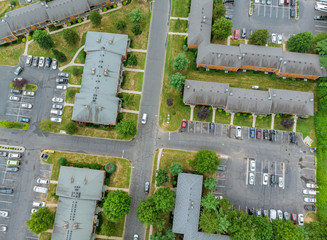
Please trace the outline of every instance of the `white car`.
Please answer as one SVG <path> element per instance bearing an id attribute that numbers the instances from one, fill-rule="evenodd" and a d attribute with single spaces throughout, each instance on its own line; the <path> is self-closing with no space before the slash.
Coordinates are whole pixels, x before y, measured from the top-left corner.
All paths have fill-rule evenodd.
<path id="1" fill-rule="evenodd" d="M 259 0 L 255 0 L 255 3 L 259 3 L 261 1 Z"/>
<path id="2" fill-rule="evenodd" d="M 252 185 L 254 184 L 254 177 L 255 179 L 254 173 L 250 172 L 249 175 L 249 184 Z"/>
<path id="3" fill-rule="evenodd" d="M 303 190 L 303 194 L 310 195 L 316 195 L 316 191 L 315 190 L 311 190 L 305 189 Z"/>
<path id="4" fill-rule="evenodd" d="M 277 35 L 274 33 L 272 33 L 271 38 L 272 43 L 276 43 L 277 39 Z"/>
<path id="5" fill-rule="evenodd" d="M 32 208 L 31 211 L 32 214 L 38 211 L 38 209 L 34 208 Z"/>
<path id="6" fill-rule="evenodd" d="M 67 72 L 59 72 L 58 75 L 58 77 L 62 77 L 69 78 L 69 73 Z"/>
<path id="7" fill-rule="evenodd" d="M 33 191 L 40 193 L 47 193 L 48 191 L 48 189 L 43 187 L 35 186 L 33 187 Z"/>
<path id="8" fill-rule="evenodd" d="M 32 104 L 28 103 L 22 103 L 21 106 L 21 108 L 31 109 L 33 106 Z"/>
<path id="9" fill-rule="evenodd" d="M 40 57 L 39 60 L 39 67 L 43 68 L 45 63 L 45 58 L 44 57 Z"/>
<path id="10" fill-rule="evenodd" d="M 1 225 L 0 228 L 0 232 L 6 232 L 7 230 L 7 226 L 3 225 Z"/>
<path id="11" fill-rule="evenodd" d="M 280 188 L 283 188 L 284 184 L 283 177 L 279 177 L 278 184 Z"/>
<path id="12" fill-rule="evenodd" d="M 251 160 L 250 163 L 250 171 L 255 171 L 256 165 L 256 164 L 255 160 Z"/>
<path id="13" fill-rule="evenodd" d="M 268 173 L 263 173 L 263 185 L 268 185 Z"/>
<path id="14" fill-rule="evenodd" d="M 26 96 L 34 97 L 35 96 L 35 92 L 31 91 L 23 91 L 23 95 Z"/>
<path id="15" fill-rule="evenodd" d="M 67 88 L 67 86 L 65 85 L 58 85 L 57 84 L 56 89 L 62 90 L 66 90 Z"/>
<path id="16" fill-rule="evenodd" d="M 21 98 L 17 96 L 9 96 L 9 100 L 12 101 L 20 101 Z"/>
<path id="17" fill-rule="evenodd" d="M 310 183 L 306 183 L 306 187 L 309 188 L 318 188 L 318 185 L 316 184 Z"/>
<path id="18" fill-rule="evenodd" d="M 242 136 L 242 130 L 240 129 L 243 129 L 239 126 L 237 126 L 236 129 L 236 138 L 241 138 Z"/>
<path id="19" fill-rule="evenodd" d="M 53 97 L 52 100 L 52 102 L 56 103 L 60 103 L 64 102 L 63 98 L 55 97 Z"/>
<path id="20" fill-rule="evenodd" d="M 134 233 L 133 240 L 138 240 L 138 236 L 139 235 L 135 234 Z"/>
<path id="21" fill-rule="evenodd" d="M 32 55 L 28 55 L 26 61 L 26 65 L 31 65 L 33 56 Z"/>
<path id="22" fill-rule="evenodd" d="M 303 214 L 298 214 L 298 225 L 302 226 L 304 223 L 304 218 Z"/>
<path id="23" fill-rule="evenodd" d="M 278 41 L 277 42 L 278 44 L 282 44 L 283 43 L 283 39 L 281 34 L 279 34 L 278 37 Z"/>
<path id="24" fill-rule="evenodd" d="M 57 61 L 58 60 L 54 59 L 52 61 L 52 69 L 55 70 L 57 69 Z"/>
<path id="25" fill-rule="evenodd" d="M 304 202 L 311 203 L 315 203 L 316 201 L 316 199 L 314 198 L 306 198 L 308 197 L 304 198 Z"/>
<path id="26" fill-rule="evenodd" d="M 49 184 L 49 180 L 48 179 L 44 179 L 38 178 L 37 181 L 37 183 L 42 184 Z"/>
<path id="27" fill-rule="evenodd" d="M 274 220 L 275 218 L 276 220 L 276 210 L 274 209 L 270 209 L 270 219 Z"/>
<path id="28" fill-rule="evenodd" d="M 8 215 L 8 211 L 0 211 L 0 217 L 7 217 Z"/>
<path id="29" fill-rule="evenodd" d="M 62 118 L 50 118 L 50 119 L 52 122 L 61 123 L 62 122 Z"/>
<path id="30" fill-rule="evenodd" d="M 281 210 L 277 210 L 277 213 L 278 219 L 282 220 L 283 218 L 283 212 Z"/>
<path id="31" fill-rule="evenodd" d="M 36 207 L 42 207 L 46 206 L 46 203 L 42 201 L 38 202 L 39 201 L 33 201 L 33 206 Z"/>

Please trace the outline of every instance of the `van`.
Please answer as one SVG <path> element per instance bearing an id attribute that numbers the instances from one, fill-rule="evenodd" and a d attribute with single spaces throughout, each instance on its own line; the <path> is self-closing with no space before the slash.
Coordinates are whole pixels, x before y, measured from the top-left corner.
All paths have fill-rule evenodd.
<path id="1" fill-rule="evenodd" d="M 146 124 L 147 118 L 147 114 L 145 113 L 144 112 L 142 118 L 141 122 L 142 124 Z"/>
<path id="2" fill-rule="evenodd" d="M 241 138 L 242 137 L 242 133 L 241 128 L 242 127 L 238 126 L 236 128 L 236 138 Z"/>
<path id="3" fill-rule="evenodd" d="M 279 5 L 284 5 L 284 0 L 279 0 Z"/>
<path id="4" fill-rule="evenodd" d="M 45 193 L 45 195 L 48 191 L 48 189 L 43 187 L 35 186 L 34 185 L 33 191 L 40 193 Z"/>
<path id="5" fill-rule="evenodd" d="M 51 109 L 50 114 L 52 114 L 56 115 L 61 116 L 63 112 L 62 110 Z"/>
<path id="6" fill-rule="evenodd" d="M 46 203 L 41 201 L 42 202 L 34 201 L 33 202 L 33 207 L 43 207 L 47 204 Z"/>
<path id="7" fill-rule="evenodd" d="M 21 158 L 21 154 L 19 153 L 9 153 L 8 156 L 10 158 Z"/>
<path id="8" fill-rule="evenodd" d="M 20 165 L 20 161 L 16 160 L 7 160 L 7 165 L 10 166 L 16 166 Z"/>

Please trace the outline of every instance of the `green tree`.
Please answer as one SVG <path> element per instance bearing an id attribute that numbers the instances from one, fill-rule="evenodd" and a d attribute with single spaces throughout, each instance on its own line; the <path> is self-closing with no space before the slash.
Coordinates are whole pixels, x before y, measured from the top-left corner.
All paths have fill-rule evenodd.
<path id="1" fill-rule="evenodd" d="M 169 176 L 167 171 L 159 168 L 156 172 L 157 173 L 156 178 L 156 186 L 158 186 L 158 187 L 169 181 Z"/>
<path id="2" fill-rule="evenodd" d="M 267 29 L 260 29 L 255 31 L 250 35 L 249 40 L 249 44 L 256 45 L 265 46 L 267 43 L 268 37 L 269 39 L 269 34 Z"/>
<path id="3" fill-rule="evenodd" d="M 311 223 L 305 223 L 303 227 L 306 234 L 310 240 L 315 239 L 327 239 L 327 220 L 320 218 L 319 221 L 309 222 Z"/>
<path id="4" fill-rule="evenodd" d="M 327 68 L 327 56 L 322 56 L 324 57 L 320 57 L 319 60 L 322 66 L 326 68 Z"/>
<path id="5" fill-rule="evenodd" d="M 169 85 L 170 85 L 176 90 L 181 91 L 183 89 L 185 82 L 185 76 L 182 75 L 182 74 L 178 72 L 174 74 L 169 77 Z"/>
<path id="6" fill-rule="evenodd" d="M 130 210 L 131 198 L 125 191 L 120 190 L 116 190 L 112 192 L 111 192 L 106 196 L 103 207 L 103 211 L 106 216 L 110 221 L 115 222 L 122 218 L 129 213 Z"/>
<path id="7" fill-rule="evenodd" d="M 176 236 L 172 231 L 172 229 L 171 228 L 167 228 L 165 231 L 165 233 L 166 239 L 171 240 L 175 240 Z"/>
<path id="8" fill-rule="evenodd" d="M 232 22 L 224 17 L 222 17 L 217 20 L 216 19 L 212 27 L 212 33 L 214 37 L 218 40 L 224 40 L 228 38 L 232 33 L 232 26 L 233 28 Z"/>
<path id="9" fill-rule="evenodd" d="M 228 228 L 229 228 L 231 224 L 228 219 L 228 216 L 223 214 L 222 210 L 220 210 L 217 216 L 218 220 L 217 231 L 218 234 L 222 233 L 226 233 L 228 232 Z"/>
<path id="10" fill-rule="evenodd" d="M 199 228 L 204 232 L 212 234 L 216 232 L 217 232 L 218 228 L 217 227 L 219 223 L 217 215 L 215 212 L 212 212 L 202 211 L 199 222 Z"/>
<path id="11" fill-rule="evenodd" d="M 185 54 L 183 53 L 179 53 L 176 58 L 173 59 L 173 66 L 174 70 L 184 70 L 190 62 L 187 58 Z"/>
<path id="12" fill-rule="evenodd" d="M 166 240 L 166 236 L 163 235 L 162 232 L 157 232 L 155 233 L 150 236 L 150 240 Z"/>
<path id="13" fill-rule="evenodd" d="M 135 136 L 137 131 L 136 124 L 134 120 L 130 119 L 126 119 L 121 121 L 115 127 L 117 133 L 121 136 L 124 137 Z"/>
<path id="14" fill-rule="evenodd" d="M 122 31 L 126 29 L 126 25 L 127 25 L 125 21 L 121 20 L 117 21 L 115 25 L 116 29 Z"/>
<path id="15" fill-rule="evenodd" d="M 312 47 L 313 41 L 313 36 L 311 32 L 301 32 L 303 33 L 299 33 L 291 37 L 287 42 L 287 47 L 290 51 L 295 52 L 306 53 Z"/>
<path id="16" fill-rule="evenodd" d="M 137 208 L 137 217 L 141 223 L 145 225 L 149 225 L 153 223 L 155 221 L 159 214 L 157 210 L 156 205 L 153 198 L 151 197 L 150 197 L 145 200 L 143 198 L 139 204 Z"/>
<path id="17" fill-rule="evenodd" d="M 222 4 L 215 4 L 214 7 L 213 11 L 213 15 L 214 19 L 215 19 L 225 16 L 226 12 L 225 6 Z"/>
<path id="18" fill-rule="evenodd" d="M 13 121 L 2 121 L 2 126 L 6 128 L 13 128 L 15 126 L 15 122 Z"/>
<path id="19" fill-rule="evenodd" d="M 39 127 L 39 128 L 41 132 L 48 131 L 48 132 L 51 131 L 52 124 L 53 124 L 51 120 L 49 119 L 44 119 L 40 122 Z"/>
<path id="20" fill-rule="evenodd" d="M 34 41 L 41 47 L 39 48 L 46 49 L 50 49 L 54 47 L 54 43 L 52 38 L 50 34 L 49 35 L 46 31 L 40 30 L 36 30 L 35 32 L 34 30 L 33 37 Z"/>
<path id="21" fill-rule="evenodd" d="M 89 18 L 93 25 L 94 26 L 99 26 L 101 23 L 102 18 L 101 14 L 97 11 L 91 11 L 89 15 Z"/>
<path id="22" fill-rule="evenodd" d="M 77 132 L 78 129 L 74 121 L 68 121 L 70 122 L 65 125 L 65 130 L 67 134 L 71 135 Z"/>
<path id="23" fill-rule="evenodd" d="M 168 188 L 159 188 L 155 193 L 153 197 L 156 207 L 157 210 L 160 211 L 165 212 L 169 212 L 173 210 L 175 203 L 175 194 L 171 189 L 167 187 Z"/>
<path id="24" fill-rule="evenodd" d="M 214 190 L 215 190 L 216 186 L 216 180 L 212 177 L 208 178 L 206 178 L 204 182 L 204 187 L 211 191 Z"/>
<path id="25" fill-rule="evenodd" d="M 268 240 L 272 239 L 273 234 L 272 225 L 270 222 L 269 218 L 258 217 L 253 215 L 252 216 L 252 222 L 254 226 L 255 230 L 255 239 L 260 240 Z"/>
<path id="26" fill-rule="evenodd" d="M 174 163 L 169 167 L 170 173 L 171 171 L 172 176 L 178 176 L 178 174 L 183 172 L 183 169 L 181 164 L 179 163 Z"/>
<path id="27" fill-rule="evenodd" d="M 26 221 L 26 224 L 29 229 L 32 233 L 39 234 L 53 227 L 55 217 L 55 213 L 50 211 L 51 210 L 47 207 L 41 207 L 43 208 L 39 208 L 38 211 L 32 214 L 30 219 Z"/>
<path id="28" fill-rule="evenodd" d="M 57 160 L 57 164 L 61 166 L 65 166 L 67 163 L 67 159 L 65 157 L 61 157 Z"/>
<path id="29" fill-rule="evenodd" d="M 115 231 L 115 224 L 113 222 L 109 221 L 104 221 L 101 226 L 100 229 L 101 227 L 101 235 L 109 236 L 113 236 L 113 235 Z"/>
<path id="30" fill-rule="evenodd" d="M 227 212 L 227 218 L 228 220 L 231 224 L 229 228 L 228 227 L 228 232 L 232 238 L 233 239 L 254 239 L 255 234 L 255 230 L 252 223 L 250 216 L 242 211 L 236 210 L 234 209 Z"/>
<path id="31" fill-rule="evenodd" d="M 224 198 L 222 199 L 220 199 L 219 202 L 219 206 L 220 210 L 224 211 L 222 212 L 227 212 L 227 210 L 231 209 L 232 205 L 229 201 L 228 199 Z"/>
<path id="32" fill-rule="evenodd" d="M 190 161 L 190 165 L 200 173 L 204 174 L 207 173 L 212 173 L 216 172 L 218 167 L 220 163 L 220 161 L 216 155 L 216 152 L 211 150 L 199 150 L 195 155 L 193 160 Z"/>
<path id="33" fill-rule="evenodd" d="M 75 30 L 71 29 L 64 29 L 63 32 L 63 37 L 68 44 L 73 45 L 77 44 L 79 42 L 80 38 L 78 34 Z"/>
<path id="34" fill-rule="evenodd" d="M 219 202 L 212 193 L 208 193 L 208 194 L 202 197 L 201 202 L 201 206 L 203 207 L 205 211 L 210 212 L 218 212 L 217 208 L 219 204 Z"/>
<path id="35" fill-rule="evenodd" d="M 142 34 L 142 30 L 140 25 L 138 24 L 133 24 L 132 28 L 131 29 L 131 30 L 135 36 Z"/>
<path id="36" fill-rule="evenodd" d="M 273 220 L 272 224 L 273 232 L 273 239 L 276 240 L 301 240 L 302 238 L 302 236 L 300 232 L 296 226 L 290 221 L 286 221 L 278 219 L 274 220 Z"/>
<path id="37" fill-rule="evenodd" d="M 327 55 L 327 39 L 326 39 L 324 40 L 323 40 L 317 43 L 315 49 L 315 50 L 318 54 L 323 56 Z"/>
<path id="38" fill-rule="evenodd" d="M 132 55 L 129 55 L 127 60 L 127 64 L 133 66 L 137 66 L 138 62 L 137 57 L 135 54 L 130 54 Z"/>
<path id="39" fill-rule="evenodd" d="M 52 49 L 52 51 L 55 56 L 55 57 L 58 61 L 59 62 L 63 62 L 67 61 L 67 58 L 65 54 L 61 52 L 56 49 Z"/>
<path id="40" fill-rule="evenodd" d="M 321 32 L 317 34 L 318 35 L 313 36 L 313 44 L 317 44 L 316 43 L 321 41 L 327 39 L 327 32 Z"/>
<path id="41" fill-rule="evenodd" d="M 131 18 L 129 18 L 131 22 L 136 23 L 140 23 L 143 19 L 142 13 L 140 9 L 135 9 L 129 13 L 130 17 Z"/>

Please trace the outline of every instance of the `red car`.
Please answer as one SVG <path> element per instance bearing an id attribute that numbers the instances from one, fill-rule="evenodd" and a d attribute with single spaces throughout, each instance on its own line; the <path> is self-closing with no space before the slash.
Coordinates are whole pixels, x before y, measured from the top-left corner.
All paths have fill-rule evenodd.
<path id="1" fill-rule="evenodd" d="M 186 119 L 182 119 L 181 130 L 184 131 L 185 131 L 185 130 L 187 126 L 187 120 Z"/>
<path id="2" fill-rule="evenodd" d="M 289 0 L 285 0 L 284 3 L 286 5 L 290 4 L 289 3 Z"/>
<path id="3" fill-rule="evenodd" d="M 239 30 L 234 30 L 234 38 L 235 40 L 239 39 Z"/>
<path id="4" fill-rule="evenodd" d="M 261 129 L 257 129 L 256 132 L 256 137 L 257 139 L 261 139 Z"/>
<path id="5" fill-rule="evenodd" d="M 293 213 L 291 215 L 291 221 L 292 221 L 295 226 L 297 222 L 297 215 Z"/>

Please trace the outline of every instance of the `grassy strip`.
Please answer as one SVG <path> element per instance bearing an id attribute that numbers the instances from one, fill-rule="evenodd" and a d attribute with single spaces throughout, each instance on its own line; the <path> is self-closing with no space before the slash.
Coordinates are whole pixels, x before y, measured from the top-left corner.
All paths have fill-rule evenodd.
<path id="1" fill-rule="evenodd" d="M 129 55 L 135 55 L 137 59 L 137 64 L 136 66 L 128 65 L 128 61 L 126 61 L 126 66 L 127 68 L 140 69 L 144 69 L 145 67 L 146 53 L 140 52 L 133 52 Z"/>
<path id="2" fill-rule="evenodd" d="M 124 75 L 122 85 L 122 89 L 126 90 L 139 91 L 141 92 L 142 90 L 144 73 L 140 72 L 138 72 L 124 71 Z"/>
<path id="3" fill-rule="evenodd" d="M 56 190 L 57 184 L 54 184 L 50 183 L 48 188 L 48 192 L 46 202 L 49 203 L 58 203 L 58 201 L 59 197 L 57 196 L 56 195 Z"/>
<path id="4" fill-rule="evenodd" d="M 171 15 L 173 17 L 188 17 L 188 16 L 190 9 L 189 10 L 190 5 L 190 1 L 188 0 L 172 0 Z"/>
<path id="5" fill-rule="evenodd" d="M 240 46 L 240 44 L 245 44 L 245 40 L 242 39 L 236 40 L 232 38 L 230 40 L 230 45 L 233 46 Z"/>
<path id="6" fill-rule="evenodd" d="M 139 110 L 141 95 L 137 94 L 121 93 L 118 95 L 120 96 L 118 97 L 122 99 L 122 104 L 123 108 L 131 110 Z"/>
<path id="7" fill-rule="evenodd" d="M 28 123 L 24 123 L 18 122 L 9 121 L 3 120 L 5 121 L 0 121 L 0 127 L 10 128 L 19 129 L 25 130 L 29 129 L 29 125 Z"/>
<path id="8" fill-rule="evenodd" d="M 131 164 L 127 159 L 114 157 L 102 156 L 85 154 L 65 152 L 56 151 L 50 155 L 48 161 L 45 163 L 53 164 L 52 169 L 51 180 L 58 180 L 59 175 L 60 167 L 57 163 L 57 160 L 61 157 L 65 157 L 69 163 L 85 163 L 89 164 L 96 163 L 105 166 L 109 162 L 114 162 L 117 166 L 117 171 L 110 176 L 110 182 L 109 187 L 125 188 L 129 188 L 130 179 L 131 171 Z"/>
<path id="9" fill-rule="evenodd" d="M 26 85 L 24 90 L 29 91 L 36 91 L 37 89 L 37 85 L 35 84 L 28 84 Z M 23 90 L 23 88 L 16 88 L 13 86 L 13 82 L 10 83 L 10 88 L 15 89 Z"/>
<path id="10" fill-rule="evenodd" d="M 301 132 L 303 135 L 303 139 L 307 136 L 308 136 L 314 141 L 311 146 L 314 147 L 316 146 L 317 140 L 314 125 L 315 127 L 314 117 L 310 117 L 308 118 L 301 118 L 297 119 L 297 125 L 296 130 L 297 132 Z"/>
<path id="11" fill-rule="evenodd" d="M 243 114 L 237 113 L 239 114 L 235 114 L 234 119 L 234 125 L 239 126 L 243 126 L 252 127 L 253 119 L 252 115 L 247 114 Z"/>
<path id="12" fill-rule="evenodd" d="M 85 67 L 79 66 L 74 66 L 66 68 L 62 71 L 67 72 L 71 73 L 69 75 L 69 84 L 77 85 L 81 85 L 82 75 L 84 68 Z M 76 76 L 73 75 L 73 69 L 79 69 L 79 74 Z"/>
<path id="13" fill-rule="evenodd" d="M 118 221 L 114 223 L 114 230 L 112 236 L 121 237 L 123 237 L 124 226 L 125 222 L 125 217 L 122 218 L 118 220 Z M 104 235 L 101 231 L 101 226 L 103 223 L 108 221 L 104 213 L 102 212 L 100 212 L 99 215 L 99 224 L 96 230 L 96 234 Z"/>
<path id="14" fill-rule="evenodd" d="M 52 234 L 48 232 L 44 232 L 39 235 L 39 240 L 51 240 L 51 238 Z"/>
<path id="15" fill-rule="evenodd" d="M 217 109 L 216 112 L 215 119 L 215 123 L 224 124 L 230 124 L 231 116 L 229 113 L 227 113 L 220 109 Z"/>
<path id="16" fill-rule="evenodd" d="M 278 118 L 276 114 L 275 118 L 274 123 L 274 129 L 277 130 L 288 131 L 292 131 L 293 129 L 293 127 L 291 127 L 287 129 L 283 127 L 280 123 L 283 118 L 286 118 L 284 117 L 283 116 Z"/>
<path id="17" fill-rule="evenodd" d="M 256 123 L 255 127 L 257 128 L 266 129 L 270 129 L 271 127 L 271 122 L 272 118 L 271 116 L 263 117 L 258 116 L 256 119 Z"/>
<path id="18" fill-rule="evenodd" d="M 203 120 L 197 117 L 197 113 L 201 107 L 202 106 L 198 106 L 194 108 L 194 113 L 193 117 L 194 121 L 210 122 L 212 122 L 212 116 L 213 112 L 211 108 L 212 107 L 206 107 L 209 108 L 209 116 L 205 119 Z"/>
<path id="19" fill-rule="evenodd" d="M 86 54 L 84 51 L 84 47 L 79 53 L 76 58 L 75 61 L 75 63 L 84 64 L 85 64 Z"/>
<path id="20" fill-rule="evenodd" d="M 75 96 L 77 92 L 78 93 L 80 92 L 80 88 L 72 87 L 68 87 L 67 89 L 67 93 L 65 98 L 65 102 L 67 103 L 71 103 L 73 104 L 75 100 Z"/>
<path id="21" fill-rule="evenodd" d="M 276 47 L 283 48 L 283 45 L 281 44 L 273 43 L 269 42 L 268 45 L 270 47 Z"/>
<path id="22" fill-rule="evenodd" d="M 184 20 L 177 20 L 171 19 L 170 21 L 169 32 L 178 32 L 182 33 L 187 32 L 184 30 L 187 30 L 188 21 Z"/>

